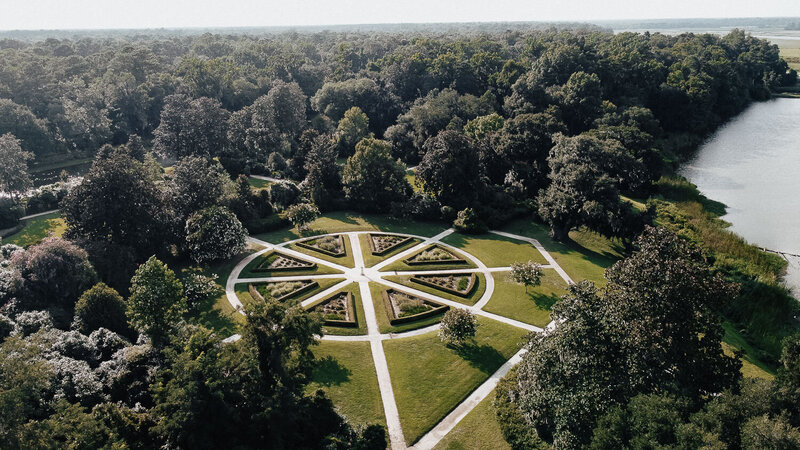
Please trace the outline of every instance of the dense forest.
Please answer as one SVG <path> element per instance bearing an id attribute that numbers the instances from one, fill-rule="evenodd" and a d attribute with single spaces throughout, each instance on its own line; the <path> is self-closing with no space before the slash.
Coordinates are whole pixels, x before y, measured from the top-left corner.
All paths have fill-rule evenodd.
<path id="1" fill-rule="evenodd" d="M 736 360 L 720 353 L 722 316 L 748 328 L 764 297 L 782 315 L 790 299 L 774 278 L 720 257 L 703 246 L 703 228 L 662 198 L 667 194 L 694 195 L 668 175 L 712 131 L 754 101 L 769 99 L 775 89 L 796 84 L 797 74 L 779 57 L 777 47 L 736 30 L 725 36 L 612 33 L 597 28 L 533 29 L 518 26 L 503 32 L 353 32 L 99 37 L 34 41 L 0 39 L 0 164 L 0 228 L 12 227 L 23 214 L 59 206 L 68 228 L 64 238 L 51 238 L 25 249 L 10 244 L 0 248 L 0 440 L 5 448 L 386 448 L 383 426 L 353 427 L 322 393 L 305 392 L 314 361 L 311 348 L 322 326 L 312 314 L 269 300 L 248 305 L 241 339 L 235 342 L 180 319 L 198 303 L 218 294 L 215 279 L 197 271 L 169 269 L 229 258 L 244 250 L 246 235 L 308 222 L 322 211 L 352 210 L 448 224 L 472 234 L 520 217 L 547 223 L 555 240 L 568 241 L 571 229 L 584 228 L 621 241 L 631 254 L 607 271 L 607 287 L 578 283 L 555 308 L 556 332 L 530 338 L 528 357 L 498 391 L 498 417 L 513 448 L 610 448 L 655 446 L 737 448 L 800 444 L 800 343 L 753 326 L 753 339 L 781 369 L 776 381 L 741 381 Z M 94 157 L 88 174 L 32 193 L 26 164 Z M 246 176 L 254 173 L 284 179 L 264 190 L 252 190 Z M 640 205 L 627 198 L 662 197 Z M 416 167 L 413 186 L 406 177 L 408 167 Z M 635 332 L 619 333 L 622 322 Z"/>

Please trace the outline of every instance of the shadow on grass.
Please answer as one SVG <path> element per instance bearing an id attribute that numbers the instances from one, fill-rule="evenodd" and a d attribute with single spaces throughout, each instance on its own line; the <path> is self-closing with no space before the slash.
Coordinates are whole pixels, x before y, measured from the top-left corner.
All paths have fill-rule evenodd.
<path id="1" fill-rule="evenodd" d="M 340 362 L 331 356 L 327 356 L 317 360 L 312 377 L 314 381 L 326 387 L 335 385 L 339 385 L 350 380 L 350 376 L 352 375 L 352 371 L 339 363 Z"/>
<path id="2" fill-rule="evenodd" d="M 195 306 L 192 315 L 196 323 L 211 329 L 226 337 L 236 333 L 238 324 L 229 314 L 218 309 L 214 308 L 215 302 L 215 298 L 211 298 Z"/>
<path id="3" fill-rule="evenodd" d="M 473 342 L 468 342 L 457 346 L 455 345 L 448 345 L 448 347 L 455 352 L 458 356 L 467 361 L 470 365 L 487 374 L 490 374 L 497 370 L 506 360 L 502 354 L 494 348 L 488 345 L 478 345 Z"/>
<path id="4" fill-rule="evenodd" d="M 328 231 L 327 231 L 323 229 L 316 229 L 308 228 L 310 229 L 301 230 L 300 232 L 300 236 L 303 237 L 310 237 L 318 235 L 328 234 Z"/>
<path id="5" fill-rule="evenodd" d="M 528 293 L 529 298 L 535 303 L 537 307 L 541 309 L 550 310 L 554 304 L 560 300 L 560 298 L 557 294 L 546 295 L 534 292 L 530 292 L 532 293 Z"/>

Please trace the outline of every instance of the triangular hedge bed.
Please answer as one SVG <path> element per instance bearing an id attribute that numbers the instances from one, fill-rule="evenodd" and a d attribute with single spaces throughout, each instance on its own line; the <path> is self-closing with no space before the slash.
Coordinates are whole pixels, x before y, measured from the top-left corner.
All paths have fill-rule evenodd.
<path id="1" fill-rule="evenodd" d="M 356 311 L 355 304 L 352 293 L 348 292 L 340 292 L 327 298 L 321 302 L 309 308 L 309 311 L 317 311 L 323 314 L 324 325 L 344 327 L 357 327 Z"/>
<path id="2" fill-rule="evenodd" d="M 441 314 L 448 310 L 449 306 L 425 299 L 393 289 L 389 289 L 382 292 L 382 297 L 387 314 L 391 325 L 397 325 L 407 323 Z M 401 312 L 404 308 L 400 303 L 405 303 L 408 307 L 406 316 Z"/>
<path id="3" fill-rule="evenodd" d="M 437 265 L 460 264 L 467 264 L 466 260 L 458 256 L 452 251 L 437 244 L 433 244 L 410 257 L 404 260 L 406 264 L 411 266 L 418 265 Z"/>
<path id="4" fill-rule="evenodd" d="M 311 270 L 316 268 L 318 264 L 277 252 L 272 252 L 261 257 L 259 263 L 253 268 L 249 270 L 252 272 L 276 272 L 284 271 Z"/>
<path id="5" fill-rule="evenodd" d="M 410 281 L 443 291 L 464 298 L 469 297 L 478 285 L 478 276 L 474 273 L 458 274 L 459 273 L 431 275 L 418 274 L 410 278 Z"/>
<path id="6" fill-rule="evenodd" d="M 279 302 L 284 301 L 310 291 L 319 287 L 318 281 L 310 280 L 299 280 L 297 281 L 278 281 L 254 284 L 249 284 L 248 288 L 250 295 L 261 300 L 265 300 L 267 294 L 270 290 L 269 286 L 284 285 L 285 288 L 290 288 L 296 286 L 290 290 L 283 289 L 278 296 L 270 294 L 270 297 Z"/>
<path id="7" fill-rule="evenodd" d="M 379 233 L 370 233 L 368 241 L 369 243 L 371 253 L 376 256 L 382 256 L 392 252 L 393 251 L 406 245 L 414 240 L 413 237 Z"/>
<path id="8" fill-rule="evenodd" d="M 295 243 L 297 246 L 306 249 L 318 252 L 331 257 L 342 257 L 346 255 L 346 249 L 343 235 L 330 235 L 326 236 L 316 237 Z"/>

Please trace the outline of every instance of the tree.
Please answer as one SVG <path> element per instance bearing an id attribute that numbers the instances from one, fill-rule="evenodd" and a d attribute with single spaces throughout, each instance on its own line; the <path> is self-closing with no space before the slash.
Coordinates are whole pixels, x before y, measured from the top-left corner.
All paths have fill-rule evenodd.
<path id="1" fill-rule="evenodd" d="M 174 166 L 170 181 L 171 192 L 176 212 L 179 218 L 186 218 L 191 214 L 202 209 L 223 204 L 227 198 L 233 195 L 234 188 L 233 183 L 219 162 L 201 157 L 190 156 L 179 160 Z"/>
<path id="2" fill-rule="evenodd" d="M 403 203 L 410 197 L 412 189 L 405 177 L 406 170 L 404 164 L 392 158 L 391 145 L 387 142 L 368 137 L 357 144 L 355 154 L 348 158 L 343 171 L 342 180 L 345 195 L 355 209 L 365 211 L 388 211 L 392 203 Z"/>
<path id="3" fill-rule="evenodd" d="M 113 246 L 118 253 L 122 248 L 131 249 L 139 259 L 163 251 L 170 238 L 170 223 L 172 219 L 172 212 L 168 206 L 159 180 L 153 178 L 152 172 L 142 163 L 120 150 L 115 150 L 106 157 L 96 159 L 80 184 L 71 191 L 62 202 L 62 213 L 68 226 L 68 236 Z"/>
<path id="4" fill-rule="evenodd" d="M 483 222 L 476 211 L 472 208 L 466 208 L 460 211 L 459 211 L 453 223 L 453 227 L 459 232 L 469 234 L 479 234 L 486 233 L 488 229 L 487 225 Z"/>
<path id="5" fill-rule="evenodd" d="M 178 325 L 187 309 L 182 285 L 173 272 L 162 262 L 153 256 L 139 267 L 131 280 L 130 295 L 127 301 L 127 313 L 131 324 L 135 329 L 143 331 L 151 339 L 154 346 L 161 347 L 169 341 L 172 332 Z"/>
<path id="6" fill-rule="evenodd" d="M 23 151 L 20 145 L 20 141 L 9 133 L 0 136 L 0 192 L 8 193 L 15 196 L 25 192 L 33 186 L 32 180 L 29 175 L 27 161 L 34 158 L 34 153 Z"/>
<path id="7" fill-rule="evenodd" d="M 186 221 L 186 243 L 192 260 L 198 263 L 227 259 L 244 251 L 246 240 L 246 233 L 241 223 L 228 208 L 212 206 L 192 214 Z"/>
<path id="8" fill-rule="evenodd" d="M 48 121 L 37 118 L 31 109 L 6 98 L 0 100 L 0 135 L 4 135 L 10 133 L 17 138 L 22 149 L 38 155 L 44 155 L 48 153 L 52 153 L 58 149 L 48 129 Z"/>
<path id="9" fill-rule="evenodd" d="M 329 81 L 322 86 L 311 99 L 311 104 L 315 110 L 327 116 L 335 121 L 341 120 L 350 108 L 357 107 L 370 118 L 371 131 L 379 135 L 387 128 L 398 115 L 398 99 L 383 89 L 373 80 L 369 78 L 351 78 L 343 81 Z"/>
<path id="10" fill-rule="evenodd" d="M 564 121 L 572 134 L 577 134 L 587 130 L 595 119 L 600 115 L 602 102 L 600 78 L 595 74 L 590 74 L 580 71 L 572 74 L 569 79 L 556 93 Z"/>
<path id="11" fill-rule="evenodd" d="M 478 153 L 470 140 L 463 134 L 456 131 L 446 130 L 427 140 L 425 144 L 425 154 L 416 171 L 416 179 L 426 193 L 430 194 L 444 205 L 452 206 L 458 210 L 472 203 L 481 189 L 480 170 Z"/>
<path id="12" fill-rule="evenodd" d="M 39 307 L 59 306 L 71 313 L 76 301 L 81 294 L 95 283 L 97 277 L 85 251 L 67 240 L 53 237 L 45 239 L 40 243 L 31 247 L 26 251 L 15 253 L 10 262 L 10 268 L 18 272 L 21 280 L 18 296 L 29 310 Z"/>
<path id="13" fill-rule="evenodd" d="M 609 168 L 621 164 L 618 159 L 626 156 L 617 152 L 607 150 L 603 142 L 591 136 L 583 135 L 572 137 L 558 135 L 548 158 L 550 186 L 539 194 L 539 215 L 551 228 L 551 233 L 555 240 L 563 241 L 568 239 L 568 231 L 583 224 L 594 230 L 610 236 L 628 237 L 631 233 L 634 213 L 630 204 L 619 199 L 618 182 L 609 175 Z"/>
<path id="14" fill-rule="evenodd" d="M 344 113 L 343 117 L 338 123 L 334 138 L 339 155 L 344 156 L 353 154 L 356 145 L 363 139 L 372 137 L 372 133 L 369 130 L 369 120 L 366 114 L 365 115 L 359 107 L 352 107 Z"/>
<path id="15" fill-rule="evenodd" d="M 101 282 L 84 292 L 78 300 L 75 307 L 75 316 L 80 332 L 87 335 L 93 331 L 101 328 L 105 328 L 120 334 L 127 334 L 129 329 L 126 313 L 126 304 L 117 291 Z"/>
<path id="16" fill-rule="evenodd" d="M 185 270 L 181 278 L 181 282 L 184 288 L 184 294 L 186 298 L 189 312 L 196 312 L 201 306 L 205 302 L 218 297 L 225 292 L 217 282 L 218 277 L 215 273 L 210 276 L 203 275 L 201 269 L 194 269 L 192 270 Z"/>
<path id="17" fill-rule="evenodd" d="M 440 324 L 441 327 L 438 334 L 442 342 L 451 345 L 461 346 L 467 340 L 475 336 L 477 329 L 478 323 L 474 315 L 469 311 L 459 308 L 452 308 L 445 313 Z"/>
<path id="18" fill-rule="evenodd" d="M 223 109 L 219 101 L 204 97 L 193 100 L 184 95 L 176 94 L 167 97 L 161 115 L 160 123 L 154 132 L 154 150 L 159 153 L 175 157 L 196 156 L 211 157 L 219 155 L 226 144 L 227 121 L 230 115 L 227 111 Z"/>
<path id="19" fill-rule="evenodd" d="M 498 113 L 493 113 L 488 115 L 478 117 L 468 121 L 464 127 L 465 134 L 475 142 L 479 142 L 490 135 L 497 132 L 503 128 L 504 124 L 504 120 Z"/>
<path id="20" fill-rule="evenodd" d="M 526 293 L 529 286 L 537 286 L 541 283 L 542 271 L 540 264 L 529 261 L 524 263 L 520 262 L 512 263 L 510 277 L 515 283 L 522 284 L 526 287 Z"/>
<path id="21" fill-rule="evenodd" d="M 286 218 L 301 231 L 304 231 L 308 229 L 310 223 L 318 217 L 320 213 L 317 207 L 308 203 L 299 203 L 288 208 L 286 212 Z"/>

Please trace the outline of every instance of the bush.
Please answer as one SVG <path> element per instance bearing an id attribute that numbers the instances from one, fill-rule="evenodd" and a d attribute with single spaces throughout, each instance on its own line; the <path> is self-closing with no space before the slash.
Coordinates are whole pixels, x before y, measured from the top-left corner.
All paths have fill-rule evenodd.
<path id="1" fill-rule="evenodd" d="M 77 331 L 68 331 L 66 332 L 59 332 L 59 336 L 52 345 L 51 349 L 64 356 L 75 359 L 95 363 L 98 359 L 98 352 L 96 347 L 89 337 Z"/>
<path id="2" fill-rule="evenodd" d="M 104 361 L 109 360 L 117 351 L 129 345 L 128 341 L 118 334 L 105 328 L 98 328 L 89 335 L 89 339 L 98 352 L 99 360 Z"/>
<path id="3" fill-rule="evenodd" d="M 4 315 L 0 314 L 0 343 L 6 338 L 10 336 L 15 330 L 16 326 L 14 322 L 11 319 Z"/>
<path id="4" fill-rule="evenodd" d="M 468 234 L 480 234 L 485 233 L 489 230 L 486 225 L 478 216 L 474 209 L 470 208 L 466 208 L 458 213 L 457 217 L 453 224 L 454 227 L 457 231 Z"/>
<path id="5" fill-rule="evenodd" d="M 19 314 L 16 319 L 18 330 L 24 337 L 35 333 L 43 329 L 49 329 L 53 327 L 53 321 L 50 313 L 43 311 L 28 311 Z"/>
<path id="6" fill-rule="evenodd" d="M 217 275 L 207 276 L 204 275 L 198 270 L 185 271 L 181 281 L 184 287 L 184 293 L 189 311 L 194 311 L 203 303 L 213 298 L 220 296 L 224 291 L 221 286 L 216 283 Z"/>
<path id="7" fill-rule="evenodd" d="M 414 194 L 411 200 L 411 214 L 415 219 L 433 221 L 438 220 L 441 216 L 442 205 L 432 196 L 418 192 Z"/>
<path id="8" fill-rule="evenodd" d="M 315 205 L 307 203 L 302 203 L 300 204 L 294 205 L 287 210 L 286 214 L 286 218 L 300 230 L 302 231 L 308 229 L 309 224 L 319 216 L 320 212 Z"/>
<path id="9" fill-rule="evenodd" d="M 126 304 L 117 291 L 101 282 L 97 284 L 82 294 L 75 307 L 75 316 L 77 329 L 86 334 L 101 328 L 106 328 L 115 332 L 125 334 L 128 330 L 126 311 Z"/>
<path id="10" fill-rule="evenodd" d="M 222 207 L 210 207 L 192 214 L 186 222 L 186 243 L 192 260 L 198 263 L 210 261 L 227 259 L 240 253 L 245 249 L 246 234 L 242 224 L 229 209 Z"/>
<path id="11" fill-rule="evenodd" d="M 19 218 L 23 216 L 23 209 L 15 202 L 9 198 L 0 198 L 0 229 L 10 228 L 15 226 L 19 223 Z"/>
<path id="12" fill-rule="evenodd" d="M 258 234 L 277 230 L 289 226 L 290 224 L 289 220 L 280 216 L 277 214 L 273 214 L 261 219 L 256 219 L 246 222 L 246 228 L 250 234 Z"/>
<path id="13" fill-rule="evenodd" d="M 446 312 L 441 322 L 441 327 L 438 334 L 441 340 L 447 344 L 460 345 L 465 341 L 475 336 L 478 324 L 474 315 L 469 311 L 458 308 L 453 308 Z"/>
<path id="14" fill-rule="evenodd" d="M 285 171 L 287 167 L 286 161 L 280 153 L 277 152 L 273 152 L 268 156 L 267 165 L 270 171 L 275 172 L 281 173 Z"/>
<path id="15" fill-rule="evenodd" d="M 287 181 L 282 181 L 271 184 L 268 189 L 270 203 L 279 210 L 282 210 L 294 204 L 299 200 L 301 193 L 300 188 L 294 183 Z"/>

